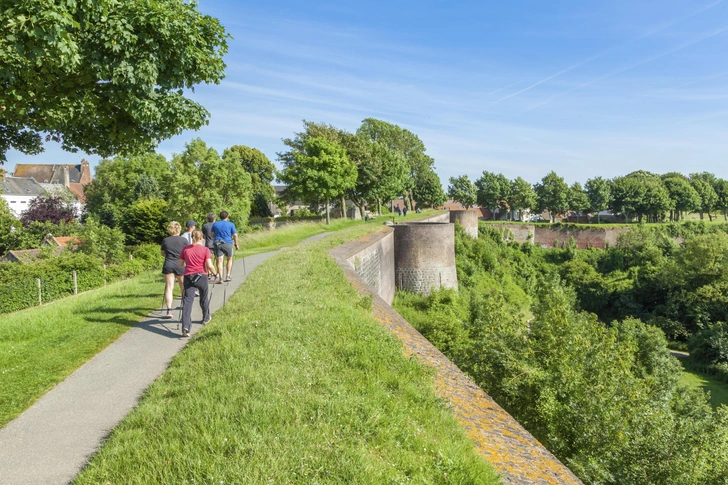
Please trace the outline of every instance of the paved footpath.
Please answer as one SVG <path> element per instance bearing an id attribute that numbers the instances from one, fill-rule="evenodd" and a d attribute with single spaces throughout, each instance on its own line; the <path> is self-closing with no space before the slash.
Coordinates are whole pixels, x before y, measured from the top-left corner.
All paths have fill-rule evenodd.
<path id="1" fill-rule="evenodd" d="M 167 367 L 174 355 L 190 340 L 182 337 L 175 320 L 161 320 L 159 311 L 155 311 L 42 397 L 21 415 L 0 430 L 0 485 L 44 485 L 67 484 L 77 475 L 111 431 L 137 404 L 143 392 Z M 214 312 L 223 306 L 223 296 L 229 297 L 243 283 L 247 275 L 276 252 L 268 252 L 244 258 L 246 274 L 243 274 L 243 259 L 236 260 L 232 272 L 233 280 L 227 285 L 216 285 L 210 305 L 214 325 Z M 201 328 L 201 311 L 196 298 L 191 335 Z M 329 232 L 306 239 L 303 243 L 324 238 Z"/>

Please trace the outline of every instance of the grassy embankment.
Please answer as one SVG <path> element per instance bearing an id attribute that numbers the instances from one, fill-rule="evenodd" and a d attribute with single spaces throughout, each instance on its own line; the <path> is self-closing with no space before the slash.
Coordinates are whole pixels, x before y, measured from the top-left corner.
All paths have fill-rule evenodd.
<path id="1" fill-rule="evenodd" d="M 102 288 L 52 302 L 46 305 L 0 316 L 0 428 L 16 417 L 54 386 L 144 318 L 152 309 L 159 308 L 164 282 L 158 271 L 152 271 L 131 279 L 115 283 Z M 293 245 L 312 235 L 353 225 L 364 225 L 364 222 L 336 220 L 332 225 L 304 223 L 289 225 L 275 231 L 266 231 L 242 236 L 240 254 L 251 254 Z"/>
<path id="2" fill-rule="evenodd" d="M 403 357 L 400 343 L 374 320 L 368 300 L 360 298 L 343 276 L 341 269 L 326 255 L 326 250 L 372 229 L 362 225 L 333 234 L 324 240 L 282 252 L 254 272 L 207 327 L 200 331 L 174 360 L 165 374 L 149 388 L 139 406 L 115 429 L 107 442 L 74 484 L 119 483 L 349 483 L 498 483 L 492 469 L 481 459 L 455 419 L 434 392 L 431 372 L 416 360 Z"/>

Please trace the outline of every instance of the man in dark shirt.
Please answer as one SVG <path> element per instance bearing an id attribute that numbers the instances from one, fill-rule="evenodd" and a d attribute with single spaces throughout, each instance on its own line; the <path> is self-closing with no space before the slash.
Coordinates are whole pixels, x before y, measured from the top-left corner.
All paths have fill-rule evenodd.
<path id="1" fill-rule="evenodd" d="M 212 227 L 216 219 L 216 216 L 214 212 L 209 212 L 206 217 L 207 222 L 202 226 L 202 230 L 204 237 L 205 241 L 205 245 L 211 252 L 214 258 L 214 244 L 213 246 L 214 238 L 212 232 Z M 216 276 L 210 273 L 209 278 L 213 280 Z"/>
<path id="2" fill-rule="evenodd" d="M 212 251 L 214 247 L 213 244 L 214 239 L 212 233 L 212 227 L 216 219 L 215 213 L 209 212 L 206 217 L 207 222 L 202 227 L 202 231 L 205 238 L 205 246 Z"/>

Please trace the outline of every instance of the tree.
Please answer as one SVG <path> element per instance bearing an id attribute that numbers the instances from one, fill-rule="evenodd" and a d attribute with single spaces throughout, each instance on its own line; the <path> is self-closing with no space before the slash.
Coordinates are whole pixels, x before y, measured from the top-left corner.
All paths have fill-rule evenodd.
<path id="1" fill-rule="evenodd" d="M 163 155 L 154 153 L 102 160 L 96 167 L 94 180 L 85 187 L 86 205 L 86 212 L 99 218 L 102 223 L 112 228 L 117 226 L 120 222 L 126 209 L 132 205 L 137 199 L 149 196 L 166 198 L 171 175 L 171 166 Z"/>
<path id="2" fill-rule="evenodd" d="M 554 222 L 555 215 L 560 214 L 566 211 L 568 207 L 568 200 L 569 188 L 563 178 L 558 176 L 554 171 L 552 171 L 542 178 L 541 182 L 535 185 L 534 189 L 537 195 L 538 200 L 537 207 L 539 211 L 548 210 L 550 221 Z"/>
<path id="3" fill-rule="evenodd" d="M 171 137 L 187 129 L 197 129 L 208 122 L 209 113 L 202 106 L 183 96 L 183 89 L 192 89 L 199 83 L 219 83 L 224 76 L 223 56 L 227 51 L 228 35 L 217 19 L 199 13 L 197 3 L 178 0 L 132 1 L 107 0 L 68 2 L 49 2 L 38 0 L 24 0 L 15 2 L 5 2 L 0 10 L 0 104 L 3 108 L 0 117 L 0 163 L 5 162 L 7 149 L 14 148 L 29 155 L 43 151 L 42 132 L 48 133 L 46 139 L 60 142 L 63 149 L 73 151 L 80 149 L 102 155 L 144 153 L 154 149 L 159 140 Z"/>
<path id="4" fill-rule="evenodd" d="M 168 235 L 166 229 L 168 221 L 168 205 L 166 201 L 154 198 L 139 200 L 133 203 L 124 214 L 121 225 L 128 244 L 159 243 Z"/>
<path id="5" fill-rule="evenodd" d="M 124 233 L 118 228 L 111 228 L 99 223 L 97 219 L 93 217 L 89 217 L 80 232 L 77 251 L 99 257 L 106 263 L 118 263 L 122 261 L 124 257 L 125 241 Z"/>
<path id="6" fill-rule="evenodd" d="M 449 177 L 450 184 L 448 187 L 448 196 L 453 200 L 462 204 L 467 209 L 475 205 L 477 198 L 476 187 L 469 179 L 467 175 L 463 175 L 458 177 Z"/>
<path id="7" fill-rule="evenodd" d="M 719 210 L 724 215 L 724 219 L 728 222 L 728 181 L 723 179 L 717 179 L 714 188 L 718 197 L 718 200 L 716 206 L 716 210 Z"/>
<path id="8" fill-rule="evenodd" d="M 483 171 L 482 175 L 474 182 L 477 190 L 477 203 L 481 206 L 489 208 L 493 216 L 494 221 L 497 207 L 502 206 L 510 191 L 510 183 L 507 178 L 501 174 L 497 174 L 486 171 Z"/>
<path id="9" fill-rule="evenodd" d="M 636 214 L 640 223 L 644 215 L 654 220 L 661 220 L 664 213 L 672 209 L 672 201 L 669 193 L 659 175 L 644 171 L 635 171 L 625 176 L 616 178 L 612 184 L 612 207 L 614 211 L 623 213 L 626 221 L 630 214 Z"/>
<path id="10" fill-rule="evenodd" d="M 207 147 L 204 141 L 198 138 L 185 145 L 185 151 L 181 154 L 175 155 L 172 160 L 172 172 L 168 192 L 168 214 L 170 218 L 180 220 L 192 219 L 202 221 L 207 213 L 212 212 L 218 213 L 225 209 L 234 223 L 239 226 L 246 225 L 250 211 L 251 177 L 242 166 L 238 152 L 228 150 L 221 159 L 217 151 Z"/>
<path id="11" fill-rule="evenodd" d="M 279 175 L 279 180 L 288 185 L 288 189 L 293 196 L 306 199 L 315 198 L 324 198 L 326 206 L 326 216 L 327 224 L 330 224 L 330 200 L 345 191 L 350 189 L 355 185 L 357 173 L 355 164 L 348 159 L 345 149 L 339 144 L 320 137 L 311 137 L 306 140 L 301 151 L 293 152 L 293 162 L 286 165 Z"/>
<path id="12" fill-rule="evenodd" d="M 295 134 L 293 139 L 286 138 L 282 140 L 284 144 L 291 148 L 286 152 L 278 152 L 278 159 L 286 166 L 296 163 L 296 153 L 300 153 L 305 151 L 305 143 L 310 139 L 314 137 L 322 138 L 343 147 L 347 152 L 347 156 L 350 160 L 353 158 L 357 161 L 368 156 L 366 147 L 361 147 L 357 140 L 352 139 L 351 134 L 332 125 L 323 123 L 319 123 L 303 120 L 304 131 Z M 336 195 L 340 200 L 342 211 L 342 217 L 346 218 L 345 201 L 345 192 Z M 292 191 L 286 190 L 285 195 L 290 201 L 294 201 L 299 196 L 294 196 Z M 306 201 L 314 205 L 318 205 L 319 199 Z M 350 149 L 353 153 L 349 153 Z"/>
<path id="13" fill-rule="evenodd" d="M 350 198 L 359 207 L 363 219 L 364 213 L 364 206 L 366 201 L 376 201 L 378 214 L 381 214 L 382 201 L 391 200 L 404 192 L 406 186 L 409 173 L 402 154 L 397 151 L 390 149 L 378 142 L 371 142 L 359 134 L 353 135 L 357 141 L 358 146 L 362 147 L 363 155 L 351 149 L 350 145 L 346 153 L 353 155 L 357 168 L 357 180 L 355 185 L 348 193 Z"/>
<path id="14" fill-rule="evenodd" d="M 609 180 L 599 176 L 592 179 L 588 179 L 585 185 L 585 189 L 589 200 L 589 207 L 592 211 L 597 213 L 597 222 L 600 223 L 600 218 L 599 213 L 609 208 L 609 203 L 611 196 L 611 184 Z"/>
<path id="15" fill-rule="evenodd" d="M 400 152 L 406 164 L 409 173 L 403 193 L 405 200 L 410 209 L 414 208 L 412 202 L 416 181 L 426 181 L 428 177 L 419 177 L 420 172 L 434 171 L 434 160 L 425 153 L 425 145 L 415 134 L 394 124 L 372 118 L 364 119 L 356 133 L 365 137 L 373 142 L 377 142 L 392 150 Z"/>
<path id="16" fill-rule="evenodd" d="M 586 193 L 579 182 L 575 182 L 569 189 L 568 198 L 568 205 L 570 210 L 577 212 L 577 214 L 585 212 L 590 208 L 590 202 Z"/>
<path id="17" fill-rule="evenodd" d="M 536 193 L 530 183 L 519 176 L 510 183 L 510 197 L 509 201 L 511 209 L 518 211 L 518 216 L 519 220 L 523 220 L 523 211 L 526 209 L 531 209 L 536 207 L 537 201 Z"/>
<path id="18" fill-rule="evenodd" d="M 715 175 L 705 172 L 701 174 L 695 173 L 690 175 L 690 180 L 691 184 L 700 197 L 701 202 L 699 208 L 700 218 L 703 219 L 703 214 L 707 212 L 710 221 L 712 221 L 712 217 L 711 213 L 716 207 L 718 203 L 718 196 L 715 190 L 711 184 L 715 179 Z"/>
<path id="19" fill-rule="evenodd" d="M 223 153 L 223 158 L 225 158 L 227 152 L 232 151 L 237 152 L 240 158 L 241 163 L 246 172 L 250 175 L 252 184 L 251 191 L 252 197 L 251 202 L 260 199 L 264 200 L 266 204 L 262 204 L 257 203 L 252 205 L 252 215 L 257 216 L 265 216 L 270 212 L 267 203 L 271 201 L 275 195 L 274 190 L 271 184 L 275 178 L 275 167 L 266 156 L 260 150 L 242 145 L 235 145 L 226 149 Z"/>
<path id="20" fill-rule="evenodd" d="M 700 208 L 702 202 L 700 196 L 690 183 L 690 182 L 683 177 L 674 177 L 668 177 L 663 179 L 663 183 L 668 191 L 673 204 L 674 214 L 671 213 L 671 220 L 678 221 L 684 217 L 680 216 L 685 212 L 690 213 Z"/>
<path id="21" fill-rule="evenodd" d="M 414 183 L 412 194 L 418 206 L 431 207 L 435 207 L 443 205 L 446 199 L 446 195 L 443 190 L 439 176 L 431 169 L 427 170 L 422 170 L 418 171 Z"/>
<path id="22" fill-rule="evenodd" d="M 25 227 L 30 226 L 32 222 L 49 222 L 56 224 L 63 222 L 67 223 L 73 220 L 76 216 L 75 210 L 73 206 L 65 202 L 59 197 L 53 197 L 39 196 L 29 200 L 28 207 L 23 213 L 20 219 Z"/>

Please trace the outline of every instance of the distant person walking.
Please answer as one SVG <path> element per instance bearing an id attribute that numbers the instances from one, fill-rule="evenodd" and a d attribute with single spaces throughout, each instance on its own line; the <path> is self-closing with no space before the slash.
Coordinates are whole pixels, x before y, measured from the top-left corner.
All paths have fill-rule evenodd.
<path id="1" fill-rule="evenodd" d="M 184 270 L 178 264 L 181 252 L 188 244 L 185 238 L 180 236 L 181 226 L 178 222 L 173 221 L 168 224 L 167 229 L 169 236 L 162 241 L 161 250 L 161 254 L 165 258 L 162 270 L 165 280 L 164 300 L 167 310 L 164 319 L 172 319 L 171 309 L 175 279 L 177 280 L 181 290 L 183 287 L 183 278 Z"/>
<path id="2" fill-rule="evenodd" d="M 191 314 L 196 290 L 199 290 L 200 298 L 200 305 L 203 315 L 202 323 L 205 324 L 210 321 L 207 272 L 215 272 L 212 263 L 210 250 L 204 246 L 204 237 L 202 231 L 196 230 L 192 234 L 193 244 L 185 247 L 180 255 L 178 265 L 184 268 L 184 285 L 182 319 L 182 337 L 188 337 L 191 329 Z"/>
<path id="3" fill-rule="evenodd" d="M 406 218 L 408 210 L 408 209 L 406 205 L 405 205 L 403 209 L 403 213 Z"/>
<path id="4" fill-rule="evenodd" d="M 192 238 L 192 233 L 196 228 L 197 224 L 196 221 L 192 220 L 187 220 L 186 225 L 186 229 L 185 233 L 182 234 L 182 237 L 186 240 L 188 244 L 192 244 L 193 243 Z"/>
<path id="5" fill-rule="evenodd" d="M 212 251 L 214 248 L 213 244 L 214 238 L 212 232 L 212 227 L 216 220 L 216 216 L 213 212 L 207 213 L 206 220 L 207 222 L 203 225 L 201 229 L 203 233 L 205 240 L 205 246 Z"/>
<path id="6" fill-rule="evenodd" d="M 231 281 L 231 273 L 233 262 L 233 246 L 238 250 L 238 236 L 236 228 L 234 224 L 228 220 L 229 212 L 222 210 L 219 215 L 221 220 L 214 223 L 212 227 L 212 231 L 214 242 L 213 242 L 217 265 L 217 270 L 218 278 L 221 279 L 223 275 L 223 257 L 226 257 L 226 270 L 225 281 Z"/>
<path id="7" fill-rule="evenodd" d="M 201 229 L 203 233 L 205 240 L 205 245 L 211 252 L 214 257 L 214 238 L 212 232 L 212 227 L 216 219 L 216 215 L 212 212 L 207 214 L 206 219 L 207 222 L 203 225 Z M 215 278 L 214 273 L 209 276 L 211 278 Z M 216 267 L 216 260 L 215 265 Z"/>

